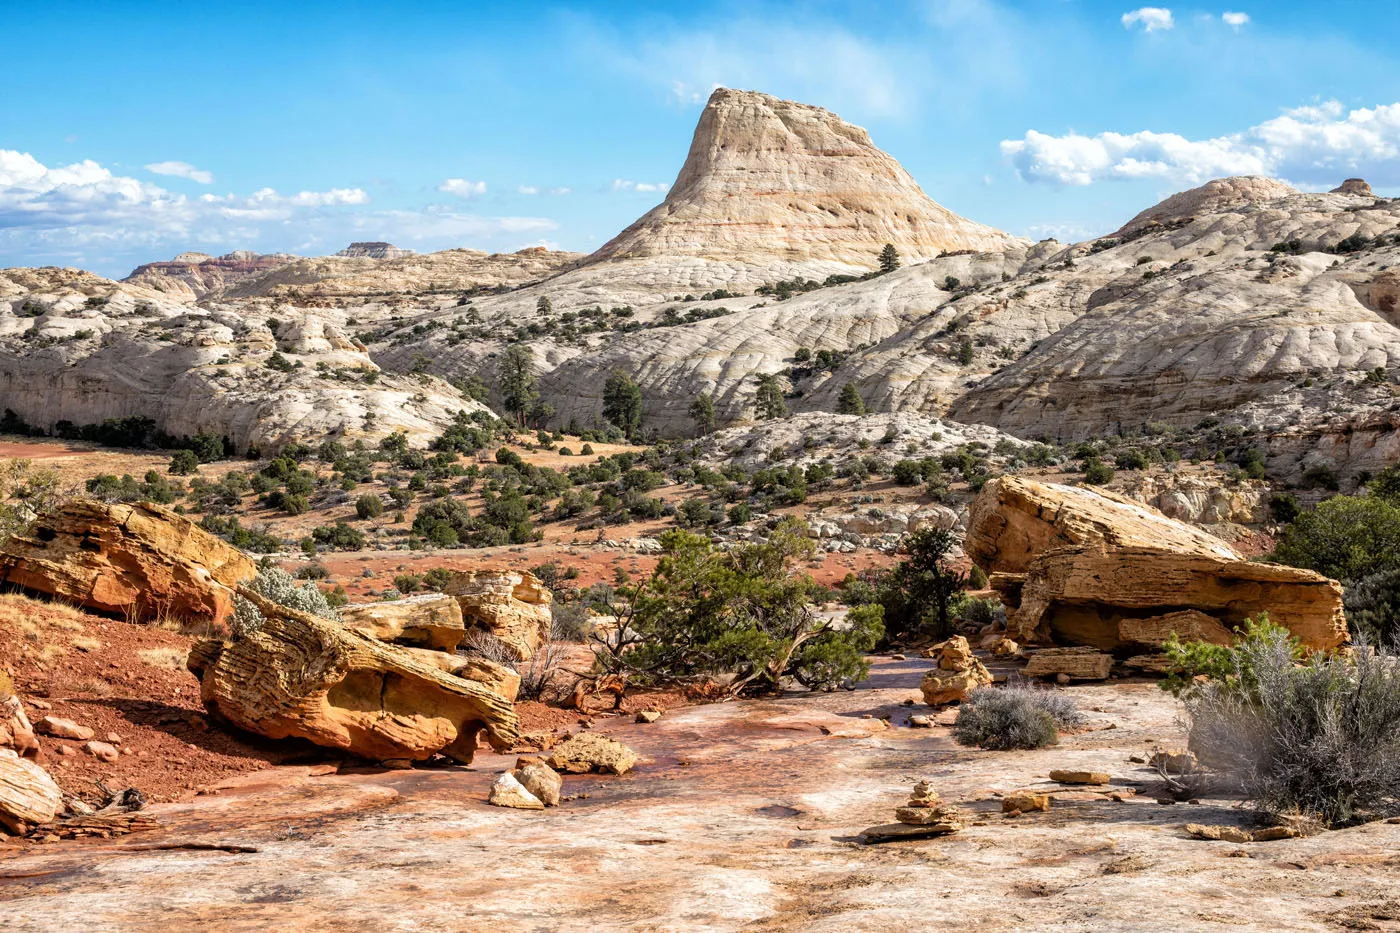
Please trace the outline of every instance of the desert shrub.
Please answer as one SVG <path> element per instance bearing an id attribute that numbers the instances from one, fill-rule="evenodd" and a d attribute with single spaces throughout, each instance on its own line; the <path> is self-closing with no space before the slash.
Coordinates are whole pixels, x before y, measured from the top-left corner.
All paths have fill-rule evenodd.
<path id="1" fill-rule="evenodd" d="M 1105 485 L 1114 478 L 1114 470 L 1097 457 L 1084 460 L 1084 482 L 1093 485 Z"/>
<path id="2" fill-rule="evenodd" d="M 954 738 L 959 744 L 997 750 L 1040 748 L 1057 743 L 1060 729 L 1075 727 L 1083 720 L 1076 703 L 1071 697 L 1052 690 L 1028 684 L 1011 683 L 1001 687 L 984 687 L 972 691 L 960 706 L 953 728 Z"/>
<path id="3" fill-rule="evenodd" d="M 676 528 L 661 535 L 663 552 L 652 575 L 635 586 L 621 587 L 620 632 L 599 645 L 600 659 L 610 669 L 653 680 L 676 680 L 731 675 L 730 693 L 775 690 L 787 676 L 814 688 L 865 677 L 869 668 L 864 656 L 883 633 L 881 613 L 874 606 L 840 621 L 818 617 L 813 607 L 814 581 L 794 568 L 815 550 L 800 523 L 790 520 L 779 525 L 766 542 L 741 544 L 726 551 L 715 547 L 711 540 Z"/>
<path id="4" fill-rule="evenodd" d="M 1002 605 L 1000 599 L 996 597 L 972 597 L 962 592 L 954 602 L 953 611 L 957 617 L 980 628 L 997 621 L 1002 610 Z"/>
<path id="5" fill-rule="evenodd" d="M 1337 496 L 1320 503 L 1315 509 L 1299 514 L 1289 526 L 1272 557 L 1281 563 L 1313 570 L 1344 581 L 1356 581 L 1384 571 L 1400 567 L 1400 506 L 1377 496 Z"/>
<path id="6" fill-rule="evenodd" d="M 0 543 L 30 523 L 33 519 L 59 504 L 68 494 L 61 484 L 57 471 L 33 469 L 30 459 L 13 459 L 0 464 Z"/>
<path id="7" fill-rule="evenodd" d="M 556 600 L 551 604 L 551 625 L 552 637 L 559 641 L 579 642 L 583 641 L 590 614 L 584 602 L 578 600 L 567 602 Z"/>
<path id="8" fill-rule="evenodd" d="M 1400 567 L 1393 567 L 1364 577 L 1345 586 L 1344 597 L 1345 612 L 1353 633 L 1369 643 L 1396 647 L 1400 642 Z"/>
<path id="9" fill-rule="evenodd" d="M 1205 765 L 1234 780 L 1262 812 L 1306 814 L 1333 826 L 1400 815 L 1400 655 L 1362 645 L 1353 658 L 1316 653 L 1299 664 L 1296 643 L 1283 629 L 1272 627 L 1243 638 L 1232 651 L 1230 672 L 1195 684 L 1183 692 L 1189 720 L 1189 745 Z"/>
<path id="10" fill-rule="evenodd" d="M 278 604 L 328 619 L 337 619 L 337 613 L 328 603 L 325 594 L 311 582 L 298 583 L 292 575 L 276 567 L 268 567 L 261 570 L 247 585 L 249 589 Z M 252 602 L 235 593 L 233 601 L 235 612 L 229 628 L 235 638 L 245 637 L 259 630 L 265 622 L 265 618 Z"/>
<path id="11" fill-rule="evenodd" d="M 363 533 L 342 521 L 338 521 L 332 526 L 317 526 L 312 531 L 313 540 L 319 545 L 338 549 L 359 550 L 365 546 L 365 537 Z"/>
<path id="12" fill-rule="evenodd" d="M 356 499 L 355 507 L 357 517 L 362 520 L 377 518 L 383 514 L 384 508 L 383 503 L 379 496 L 374 494 L 364 494 Z"/>
<path id="13" fill-rule="evenodd" d="M 175 451 L 169 465 L 168 472 L 173 475 L 187 475 L 197 472 L 199 464 L 199 458 L 195 451 L 187 449 Z"/>

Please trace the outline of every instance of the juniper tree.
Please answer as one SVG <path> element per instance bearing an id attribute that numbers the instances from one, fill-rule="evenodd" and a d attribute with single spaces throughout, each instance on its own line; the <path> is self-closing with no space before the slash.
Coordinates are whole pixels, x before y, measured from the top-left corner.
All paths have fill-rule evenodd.
<path id="1" fill-rule="evenodd" d="M 847 382 L 843 387 L 838 398 L 837 412 L 841 414 L 854 415 L 864 415 L 867 410 L 862 398 L 854 383 Z"/>

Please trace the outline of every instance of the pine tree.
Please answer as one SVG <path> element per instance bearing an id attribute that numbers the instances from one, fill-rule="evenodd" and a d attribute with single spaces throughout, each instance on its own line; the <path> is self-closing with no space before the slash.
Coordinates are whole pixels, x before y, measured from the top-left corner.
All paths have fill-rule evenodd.
<path id="1" fill-rule="evenodd" d="M 689 415 L 695 421 L 697 429 L 701 434 L 708 434 L 714 430 L 716 422 L 716 415 L 713 400 L 708 394 L 701 394 L 694 399 L 689 408 Z"/>
<path id="2" fill-rule="evenodd" d="M 639 388 L 628 375 L 620 371 L 614 371 L 605 382 L 603 394 L 603 417 L 622 430 L 629 440 L 634 438 L 641 426 L 642 404 L 642 396 Z"/>
<path id="3" fill-rule="evenodd" d="M 548 314 L 552 312 L 552 301 L 546 296 L 542 295 L 538 298 L 536 308 L 537 312 L 544 314 Z"/>
<path id="4" fill-rule="evenodd" d="M 838 399 L 837 412 L 841 414 L 856 415 L 864 415 L 867 410 L 862 398 L 854 384 L 849 382 L 843 386 Z"/>
<path id="5" fill-rule="evenodd" d="M 533 367 L 533 351 L 524 344 L 516 344 L 509 347 L 502 356 L 498 366 L 498 378 L 503 406 L 507 412 L 514 414 L 521 425 L 539 395 Z"/>
<path id="6" fill-rule="evenodd" d="M 879 264 L 881 273 L 888 273 L 900 268 L 900 260 L 898 252 L 892 244 L 886 244 L 879 255 Z"/>
<path id="7" fill-rule="evenodd" d="M 755 398 L 755 408 L 758 418 L 765 420 L 770 420 L 785 417 L 789 412 L 784 397 L 782 388 L 776 375 L 768 374 L 760 377 L 758 389 Z"/>

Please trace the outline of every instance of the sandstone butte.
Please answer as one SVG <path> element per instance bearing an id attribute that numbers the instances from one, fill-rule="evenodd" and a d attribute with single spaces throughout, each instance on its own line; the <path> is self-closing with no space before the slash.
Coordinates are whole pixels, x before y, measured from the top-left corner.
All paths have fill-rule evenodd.
<path id="1" fill-rule="evenodd" d="M 201 620 L 220 624 L 231 614 L 233 588 L 256 574 L 256 565 L 247 555 L 174 512 L 149 503 L 111 504 L 81 498 L 68 500 L 37 521 L 22 534 L 15 534 L 0 547 L 0 582 L 70 601 L 79 606 L 144 620 L 162 614 L 189 621 Z"/>
<path id="2" fill-rule="evenodd" d="M 712 93 L 697 125 L 687 157 L 665 200 L 592 254 L 583 264 L 661 256 L 670 261 L 693 259 L 761 265 L 765 259 L 838 264 L 857 274 L 869 271 L 883 246 L 891 243 L 907 260 L 927 259 L 954 250 L 994 250 L 1026 242 L 997 230 L 962 218 L 931 200 L 895 159 L 874 146 L 867 132 L 826 110 L 756 92 L 719 88 Z"/>
<path id="3" fill-rule="evenodd" d="M 1105 491 L 1004 477 L 989 482 L 970 508 L 965 549 L 972 560 L 989 573 L 1009 606 L 1008 636 L 1021 641 L 1054 642 L 1115 650 L 1167 635 L 1166 628 L 1178 619 L 1185 630 L 1218 634 L 1211 620 L 1229 629 L 1262 612 L 1292 632 L 1308 648 L 1327 650 L 1342 645 L 1347 636 L 1340 584 L 1311 571 L 1246 560 L 1224 542 L 1138 503 Z"/>
<path id="4" fill-rule="evenodd" d="M 425 760 L 438 753 L 469 764 L 483 729 L 492 748 L 504 752 L 518 739 L 518 721 L 512 700 L 498 692 L 500 679 L 487 683 L 467 679 L 475 668 L 463 668 L 455 676 L 424 660 L 417 650 L 393 646 L 333 621 L 278 605 L 243 586 L 238 593 L 254 604 L 267 620 L 260 628 L 237 639 L 198 641 L 190 652 L 188 667 L 201 681 L 201 699 L 212 716 L 240 728 L 274 739 L 295 737 L 376 760 Z"/>

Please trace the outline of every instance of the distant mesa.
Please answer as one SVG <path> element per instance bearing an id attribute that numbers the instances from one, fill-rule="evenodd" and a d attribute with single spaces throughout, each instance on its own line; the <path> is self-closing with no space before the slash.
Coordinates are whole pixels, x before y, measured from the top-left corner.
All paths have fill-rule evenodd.
<path id="1" fill-rule="evenodd" d="M 1370 185 L 1363 179 L 1359 178 L 1348 178 L 1328 193 L 1341 194 L 1365 197 L 1375 197 Z"/>
<path id="2" fill-rule="evenodd" d="M 382 259 L 394 259 L 403 258 L 414 255 L 414 251 L 398 248 L 389 243 L 380 241 L 363 241 L 352 243 L 346 248 L 333 255 L 340 257 Z"/>

